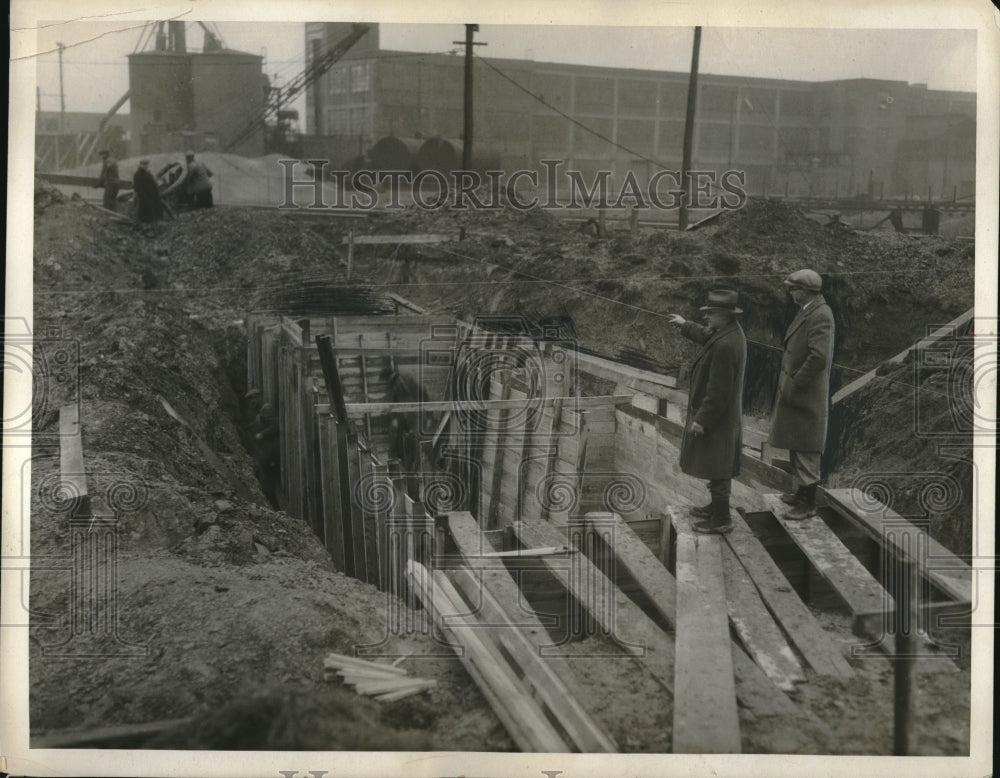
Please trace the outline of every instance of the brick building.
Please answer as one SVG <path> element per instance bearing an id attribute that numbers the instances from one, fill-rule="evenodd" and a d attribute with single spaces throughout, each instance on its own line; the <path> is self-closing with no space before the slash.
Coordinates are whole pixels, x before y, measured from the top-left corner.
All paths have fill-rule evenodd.
<path id="1" fill-rule="evenodd" d="M 900 81 L 867 79 L 815 82 L 700 74 L 692 169 L 746 171 L 749 194 L 913 196 L 969 196 L 974 190 L 976 93 L 934 90 Z M 554 157 L 586 175 L 609 168 L 619 182 L 627 169 L 642 182 L 659 169 L 680 169 L 688 74 L 477 57 L 474 84 L 475 145 L 497 150 L 507 171 Z M 312 135 L 333 138 L 344 159 L 363 152 L 384 136 L 460 138 L 463 124 L 463 56 L 381 50 L 377 23 L 338 63 L 307 90 L 306 131 Z M 306 57 L 314 57 L 349 32 L 350 24 L 307 22 L 305 29 Z M 930 163 L 913 150 L 921 143 L 938 149 L 946 136 L 947 156 Z M 937 145 L 925 135 L 935 128 L 940 131 Z"/>

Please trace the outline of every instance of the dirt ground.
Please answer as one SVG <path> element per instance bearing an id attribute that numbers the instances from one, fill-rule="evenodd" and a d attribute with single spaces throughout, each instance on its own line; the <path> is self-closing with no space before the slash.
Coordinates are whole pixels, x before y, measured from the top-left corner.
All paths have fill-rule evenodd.
<path id="1" fill-rule="evenodd" d="M 184 214 L 144 232 L 42 187 L 36 191 L 34 331 L 58 334 L 79 344 L 78 380 L 57 383 L 39 369 L 47 394 L 36 405 L 31 511 L 32 554 L 68 560 L 71 544 L 64 503 L 44 490 L 59 468 L 58 407 L 79 397 L 88 483 L 100 500 L 123 508 L 118 529 L 118 639 L 105 640 L 91 656 L 52 656 L 52 646 L 66 640 L 71 591 L 67 566 L 32 571 L 31 729 L 33 734 L 178 718 L 191 723 L 147 742 L 150 748 L 511 751 L 515 746 L 463 668 L 427 635 L 386 636 L 386 595 L 339 572 L 304 523 L 268 507 L 254 479 L 240 399 L 246 387 L 242 317 L 250 310 L 285 310 L 315 286 L 331 291 L 325 302 L 330 312 L 379 309 L 378 293 L 392 290 L 426 307 L 468 318 L 485 311 L 572 317 L 582 345 L 605 354 L 627 354 L 672 371 L 690 356 L 662 324 L 665 311 L 692 313 L 709 287 L 738 282 L 751 338 L 776 345 L 788 314 L 779 279 L 802 264 L 836 276 L 831 295 L 845 324 L 838 358 L 848 370 L 863 370 L 905 347 L 928 319 L 947 321 L 971 305 L 972 259 L 969 248 L 948 241 L 830 231 L 764 203 L 683 236 L 653 230 L 598 239 L 539 213 L 402 213 L 372 217 L 365 228 L 375 232 L 466 231 L 466 241 L 416 249 L 359 248 L 354 266 L 363 283 L 345 292 L 341 220 L 296 221 L 271 211 L 224 209 Z M 892 741 L 892 671 L 886 659 L 853 660 L 858 677 L 844 686 L 813 676 L 791 696 L 822 723 L 809 738 L 790 731 L 788 723 L 757 719 L 741 710 L 747 752 L 889 754 Z M 567 658 L 585 705 L 626 752 L 665 752 L 670 744 L 670 695 L 631 658 Z M 379 645 L 414 674 L 438 680 L 432 691 L 394 703 L 379 703 L 323 679 L 322 657 L 360 645 Z M 969 677 L 967 661 L 956 670 L 919 676 L 916 737 L 921 754 L 964 754 L 968 745 Z M 230 480 L 199 451 L 197 435 L 254 495 L 252 503 L 236 497 Z M 852 640 L 844 613 L 817 613 L 846 647 Z M 124 643 L 145 645 L 145 656 L 112 656 Z M 928 452 L 917 444 L 902 465 L 917 469 Z M 188 428 L 166 414 L 161 397 L 188 422 Z"/>

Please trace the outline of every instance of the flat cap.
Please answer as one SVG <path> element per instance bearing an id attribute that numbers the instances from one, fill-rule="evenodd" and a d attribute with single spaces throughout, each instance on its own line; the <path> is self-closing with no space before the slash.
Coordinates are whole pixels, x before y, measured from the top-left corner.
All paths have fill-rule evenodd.
<path id="1" fill-rule="evenodd" d="M 794 287 L 813 292 L 819 292 L 822 288 L 822 280 L 819 274 L 810 269 L 803 269 L 791 273 L 784 281 L 785 286 Z"/>

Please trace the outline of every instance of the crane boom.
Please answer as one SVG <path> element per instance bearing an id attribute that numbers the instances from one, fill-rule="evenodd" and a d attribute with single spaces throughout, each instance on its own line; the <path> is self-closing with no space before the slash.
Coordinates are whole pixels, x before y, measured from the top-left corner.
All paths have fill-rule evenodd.
<path id="1" fill-rule="evenodd" d="M 226 145 L 223 150 L 228 151 L 243 141 L 277 115 L 278 111 L 294 99 L 305 89 L 325 73 L 369 30 L 369 25 L 356 23 L 352 25 L 352 31 L 331 46 L 288 83 L 275 100 L 270 100 Z"/>

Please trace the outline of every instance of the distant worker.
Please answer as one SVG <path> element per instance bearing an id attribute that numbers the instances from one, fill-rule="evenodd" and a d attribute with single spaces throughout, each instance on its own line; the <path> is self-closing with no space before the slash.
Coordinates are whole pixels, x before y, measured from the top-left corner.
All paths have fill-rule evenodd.
<path id="1" fill-rule="evenodd" d="M 213 207 L 212 184 L 211 179 L 213 175 L 212 171 L 203 163 L 195 160 L 195 153 L 189 150 L 186 154 L 186 173 L 184 179 L 184 185 L 186 192 L 195 208 Z"/>
<path id="2" fill-rule="evenodd" d="M 138 220 L 143 223 L 152 223 L 161 219 L 164 211 L 159 189 L 155 178 L 149 169 L 150 159 L 141 159 L 133 177 L 133 187 L 136 200 Z"/>
<path id="3" fill-rule="evenodd" d="M 734 290 L 720 289 L 709 292 L 707 304 L 700 309 L 705 312 L 707 327 L 687 321 L 680 315 L 669 314 L 669 322 L 680 326 L 684 336 L 702 345 L 692 364 L 688 397 L 687 416 L 681 444 L 680 465 L 682 472 L 697 478 L 706 479 L 711 497 L 710 504 L 690 509 L 691 515 L 701 520 L 693 523 L 694 531 L 705 534 L 730 532 L 733 526 L 730 515 L 731 478 L 739 474 L 742 443 L 742 397 L 747 351 L 746 339 L 737 317 L 743 311 L 737 307 L 738 295 Z"/>
<path id="4" fill-rule="evenodd" d="M 98 152 L 102 159 L 102 166 L 95 188 L 104 188 L 103 207 L 108 210 L 115 211 L 120 187 L 120 181 L 117 163 L 107 149 Z"/>
<path id="5" fill-rule="evenodd" d="M 419 420 L 422 411 L 416 412 L 394 412 L 390 414 L 390 430 L 388 455 L 390 459 L 398 460 L 403 473 L 407 474 L 407 488 L 410 495 L 416 499 L 418 485 L 417 474 L 421 468 L 421 456 L 418 435 Z M 419 382 L 410 375 L 400 373 L 395 367 L 387 367 L 381 371 L 380 378 L 387 382 L 387 398 L 390 403 L 421 403 L 425 401 L 425 394 Z"/>
<path id="6" fill-rule="evenodd" d="M 793 300 L 800 307 L 784 337 L 784 348 L 776 402 L 772 419 L 769 441 L 775 447 L 789 450 L 795 492 L 781 495 L 781 499 L 793 507 L 782 516 L 791 520 L 803 520 L 816 514 L 816 493 L 821 477 L 821 458 L 826 438 L 829 409 L 829 388 L 834 339 L 834 321 L 832 312 L 821 293 L 822 280 L 819 274 L 808 268 L 790 274 L 784 282 Z"/>

